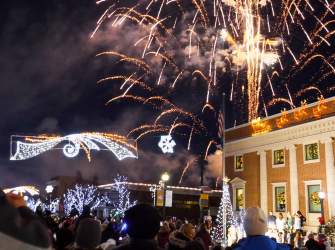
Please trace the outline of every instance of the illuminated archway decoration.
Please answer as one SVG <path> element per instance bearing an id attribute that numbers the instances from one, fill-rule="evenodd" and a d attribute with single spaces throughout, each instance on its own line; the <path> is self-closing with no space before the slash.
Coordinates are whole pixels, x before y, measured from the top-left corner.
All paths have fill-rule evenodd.
<path id="1" fill-rule="evenodd" d="M 104 133 L 97 133 L 94 132 L 90 133 L 73 134 L 62 137 L 58 136 L 50 136 L 46 135 L 36 136 L 11 136 L 11 153 L 16 144 L 15 154 L 10 154 L 10 160 L 25 160 L 34 157 L 52 149 L 58 149 L 62 149 L 64 155 L 71 158 L 78 156 L 80 149 L 84 150 L 89 161 L 91 160 L 91 150 L 97 150 L 95 151 L 106 150 L 111 151 L 116 156 L 118 160 L 122 160 L 126 158 L 137 158 L 137 148 L 135 143 L 133 144 L 125 137 L 116 134 Z M 59 145 L 63 146 L 60 148 L 55 147 Z M 103 147 L 99 146 L 100 143 Z"/>

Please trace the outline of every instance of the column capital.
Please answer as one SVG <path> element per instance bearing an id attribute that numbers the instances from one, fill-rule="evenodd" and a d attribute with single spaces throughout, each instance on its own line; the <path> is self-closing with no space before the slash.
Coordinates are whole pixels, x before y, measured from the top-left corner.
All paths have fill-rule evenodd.
<path id="1" fill-rule="evenodd" d="M 258 150 L 257 153 L 257 155 L 266 155 L 266 150 Z"/>
<path id="2" fill-rule="evenodd" d="M 321 138 L 320 141 L 320 143 L 325 143 L 323 144 L 329 143 L 333 143 L 334 139 L 335 138 L 329 137 L 324 137 L 326 138 Z"/>
<path id="3" fill-rule="evenodd" d="M 297 149 L 297 145 L 295 144 L 290 144 L 286 146 L 285 147 L 285 148 L 291 151 L 292 151 Z"/>

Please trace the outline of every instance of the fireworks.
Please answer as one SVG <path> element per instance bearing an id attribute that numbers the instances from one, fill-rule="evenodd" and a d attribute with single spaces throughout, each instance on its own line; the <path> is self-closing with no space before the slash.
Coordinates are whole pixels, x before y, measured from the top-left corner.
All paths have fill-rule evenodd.
<path id="1" fill-rule="evenodd" d="M 309 94 L 315 93 L 315 100 L 326 94 L 326 90 L 331 90 L 329 81 L 335 77 L 334 61 L 335 53 L 333 46 L 335 30 L 334 8 L 335 0 L 282 0 L 278 1 L 268 0 L 188 0 L 124 1 L 104 0 L 96 3 L 106 5 L 106 9 L 98 21 L 91 38 L 101 35 L 116 49 L 99 52 L 98 58 L 107 58 L 109 63 L 118 64 L 117 74 L 106 75 L 100 82 L 121 80 L 121 94 L 111 99 L 109 103 L 124 99 L 130 99 L 142 104 L 149 104 L 159 111 L 153 123 L 138 127 L 130 134 L 139 133 L 137 140 L 145 135 L 157 132 L 170 132 L 168 128 L 178 124 L 183 124 L 182 129 L 173 132 L 189 135 L 189 144 L 195 134 L 204 134 L 208 137 L 207 130 L 200 116 L 207 110 L 213 112 L 213 116 L 217 115 L 217 97 L 224 91 L 229 91 L 230 101 L 234 104 L 246 103 L 247 119 L 250 122 L 259 116 L 271 113 L 272 106 L 294 108 Z M 170 93 L 181 90 L 188 94 L 193 88 L 192 82 L 196 82 L 203 89 L 200 112 L 188 111 L 192 105 L 176 105 Z M 113 30 L 113 38 L 107 35 Z M 207 144 L 211 142 L 214 138 L 208 138 Z M 162 95 L 162 88 L 166 94 Z"/>

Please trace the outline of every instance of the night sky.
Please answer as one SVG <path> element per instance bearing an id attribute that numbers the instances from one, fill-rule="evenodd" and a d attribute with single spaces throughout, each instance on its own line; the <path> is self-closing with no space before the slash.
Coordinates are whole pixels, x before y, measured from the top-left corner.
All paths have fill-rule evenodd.
<path id="1" fill-rule="evenodd" d="M 0 5 L 0 71 L 1 75 L 0 100 L 0 187 L 34 184 L 42 186 L 51 178 L 58 175 L 75 175 L 79 170 L 85 179 L 93 179 L 96 175 L 101 182 L 110 182 L 116 173 L 127 175 L 132 181 L 157 182 L 161 173 L 167 170 L 173 173 L 172 182 L 176 183 L 186 162 L 204 151 L 197 148 L 191 152 L 186 150 L 187 138 L 177 138 L 176 155 L 162 155 L 156 145 L 160 137 L 156 135 L 139 142 L 139 160 L 126 160 L 119 163 L 112 154 L 105 151 L 92 154 L 92 162 L 89 163 L 82 152 L 78 158 L 68 159 L 58 150 L 49 151 L 30 160 L 14 162 L 9 161 L 10 135 L 68 134 L 88 131 L 105 132 L 114 132 L 125 135 L 133 128 L 143 123 L 151 111 L 143 107 L 131 105 L 104 105 L 110 98 L 116 95 L 117 88 L 107 85 L 97 85 L 96 83 L 108 70 L 102 60 L 98 60 L 95 56 L 102 49 L 101 41 L 88 39 L 94 29 L 97 19 L 103 10 L 97 7 L 94 0 L 18 0 L 16 1 L 2 1 Z M 227 102 L 227 126 L 231 126 L 242 108 L 243 98 L 235 94 L 233 103 Z M 188 174 L 184 184 L 199 185 L 199 170 L 195 165 Z M 184 99 L 185 93 L 182 89 L 174 97 L 188 105 L 190 111 L 201 110 L 202 103 L 189 105 L 189 99 Z M 209 135 L 197 139 L 201 142 L 216 133 L 214 122 L 204 114 L 202 118 L 209 126 Z M 199 87 L 191 93 L 192 98 L 198 98 L 205 91 Z M 316 94 L 298 97 L 316 101 Z M 298 84 L 291 87 L 297 92 L 302 87 Z M 271 112 L 277 112 L 283 107 L 273 107 Z M 309 75 L 305 75 L 296 80 L 301 81 Z M 223 80 L 228 81 L 230 77 L 222 76 Z M 325 92 L 325 97 L 330 96 L 331 92 Z M 328 84 L 325 88 L 331 88 L 334 84 Z M 217 106 L 221 103 L 217 96 Z M 315 75 L 315 69 L 309 73 Z M 267 97 L 268 92 L 262 94 Z M 302 33 L 297 33 L 298 38 Z"/>
<path id="2" fill-rule="evenodd" d="M 96 175 L 101 182 L 111 181 L 117 172 L 128 176 L 130 180 L 153 181 L 158 181 L 161 172 L 182 167 L 192 155 L 188 153 L 181 146 L 180 152 L 172 157 L 163 155 L 156 149 L 145 152 L 140 152 L 140 160 L 127 160 L 120 162 L 116 160 L 113 154 L 106 151 L 92 154 L 92 162 L 89 163 L 82 152 L 78 158 L 68 159 L 58 150 L 50 151 L 30 160 L 14 162 L 9 161 L 10 135 L 67 134 L 90 131 L 126 133 L 138 124 L 140 116 L 145 115 L 145 111 L 124 107 L 120 113 L 116 107 L 104 106 L 114 92 L 109 87 L 100 87 L 96 84 L 101 66 L 94 57 L 99 47 L 88 37 L 95 26 L 96 19 L 100 13 L 93 0 L 36 0 L 32 1 L 21 0 L 17 1 L 2 1 L 1 6 L 0 39 L 0 66 L 1 70 L 0 103 L 1 110 L 0 135 L 0 187 L 33 184 L 42 186 L 52 177 L 59 175 L 76 175 L 77 171 L 81 172 L 84 178 L 91 179 Z M 147 142 L 147 149 L 153 143 L 158 143 L 158 137 L 154 137 L 152 141 Z M 197 185 L 198 183 L 198 173 L 194 173 Z"/>

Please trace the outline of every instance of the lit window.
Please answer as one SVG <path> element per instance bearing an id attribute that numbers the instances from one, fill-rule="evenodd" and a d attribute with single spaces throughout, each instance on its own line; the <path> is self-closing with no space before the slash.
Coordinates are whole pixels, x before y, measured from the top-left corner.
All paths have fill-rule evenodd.
<path id="1" fill-rule="evenodd" d="M 285 186 L 278 186 L 274 188 L 275 192 L 274 191 L 275 199 L 275 211 L 278 212 L 285 212 L 286 210 L 286 195 Z"/>
<path id="2" fill-rule="evenodd" d="M 304 145 L 304 160 L 307 161 L 312 161 L 319 160 L 319 147 L 318 143 L 311 143 L 313 144 L 308 144 Z"/>
<path id="3" fill-rule="evenodd" d="M 235 171 L 243 171 L 244 167 L 243 160 L 243 156 L 241 155 L 237 156 L 235 156 Z"/>
<path id="4" fill-rule="evenodd" d="M 240 210 L 244 209 L 244 188 L 236 188 L 236 211 L 242 211 Z"/>
<path id="5" fill-rule="evenodd" d="M 313 185 L 307 185 L 308 201 L 308 207 L 309 213 L 320 213 L 321 211 L 321 203 L 318 194 L 320 191 L 320 186 L 319 184 Z"/>
<path id="6" fill-rule="evenodd" d="M 273 153 L 273 165 L 281 165 L 285 163 L 285 161 L 284 150 L 282 149 L 278 150 L 274 150 Z"/>

